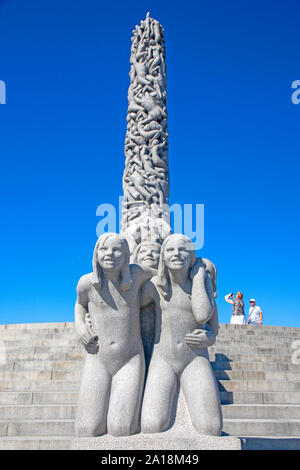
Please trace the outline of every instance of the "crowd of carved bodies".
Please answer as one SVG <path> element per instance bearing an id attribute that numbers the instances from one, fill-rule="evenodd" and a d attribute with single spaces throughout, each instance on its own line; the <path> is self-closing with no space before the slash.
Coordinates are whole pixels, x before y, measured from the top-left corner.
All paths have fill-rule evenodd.
<path id="1" fill-rule="evenodd" d="M 129 264 L 130 253 L 127 241 L 119 234 L 103 234 L 96 243 L 93 260 L 93 272 L 82 277 L 77 288 L 78 295 L 75 310 L 75 327 L 78 337 L 86 350 L 85 361 L 79 397 L 75 427 L 78 437 L 95 436 L 107 433 L 117 436 L 127 436 L 141 430 L 146 433 L 162 432 L 169 428 L 176 390 L 181 386 L 194 427 L 200 434 L 221 435 L 222 419 L 219 395 L 214 375 L 209 360 L 207 347 L 214 343 L 218 330 L 218 318 L 215 300 L 216 292 L 216 273 L 214 265 L 207 260 L 195 257 L 195 251 L 192 242 L 183 235 L 169 235 L 160 248 L 160 244 L 143 243 L 136 251 L 137 264 Z M 148 374 L 145 369 L 145 355 Z"/>
<path id="2" fill-rule="evenodd" d="M 138 220 L 147 213 L 151 212 L 151 217 L 155 219 L 163 217 L 168 218 L 169 181 L 168 160 L 168 148 L 166 76 L 164 34 L 162 27 L 159 22 L 151 18 L 147 15 L 146 19 L 133 31 L 134 35 L 132 39 L 131 55 L 130 84 L 128 95 L 127 132 L 125 142 L 125 169 L 123 177 L 123 189 L 124 193 L 122 226 L 124 232 L 133 220 Z"/>

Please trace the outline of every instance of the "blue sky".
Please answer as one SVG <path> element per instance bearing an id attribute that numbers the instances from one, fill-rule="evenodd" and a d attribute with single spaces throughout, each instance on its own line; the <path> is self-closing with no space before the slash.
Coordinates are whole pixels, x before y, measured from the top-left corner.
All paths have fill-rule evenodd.
<path id="1" fill-rule="evenodd" d="M 300 106 L 291 103 L 292 82 L 300 78 L 299 26 L 300 4 L 295 0 L 278 0 L 152 1 L 110 2 L 67 0 L 38 1 L 2 0 L 0 4 L 0 77 L 7 85 L 7 105 L 0 105 L 0 151 L 2 166 L 1 250 L 0 323 L 72 321 L 76 283 L 81 275 L 91 270 L 92 251 L 96 238 L 96 207 L 102 203 L 116 204 L 122 192 L 121 183 L 124 161 L 129 60 L 132 29 L 148 12 L 161 22 L 165 30 L 167 54 L 171 202 L 205 204 L 205 244 L 199 254 L 214 261 L 218 269 L 218 304 L 221 323 L 230 321 L 230 306 L 224 302 L 224 295 L 231 291 L 243 291 L 248 309 L 250 298 L 255 296 L 264 313 L 264 324 L 300 327 L 299 302 L 299 136 Z"/>

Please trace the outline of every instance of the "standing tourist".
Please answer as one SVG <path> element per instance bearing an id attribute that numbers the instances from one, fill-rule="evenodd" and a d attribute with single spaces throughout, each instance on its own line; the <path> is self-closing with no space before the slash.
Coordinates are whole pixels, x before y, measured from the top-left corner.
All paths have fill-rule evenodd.
<path id="1" fill-rule="evenodd" d="M 257 325 L 261 326 L 263 317 L 262 311 L 260 307 L 256 305 L 256 300 L 252 298 L 250 300 L 249 317 L 247 323 L 247 325 L 251 324 L 252 325 Z"/>
<path id="2" fill-rule="evenodd" d="M 232 307 L 233 311 L 230 323 L 233 324 L 245 325 L 244 303 L 242 299 L 243 299 L 243 295 L 241 292 L 237 292 L 236 296 L 236 300 L 235 298 L 233 294 L 234 293 L 231 293 L 225 296 L 225 298 L 226 302 L 232 304 Z"/>

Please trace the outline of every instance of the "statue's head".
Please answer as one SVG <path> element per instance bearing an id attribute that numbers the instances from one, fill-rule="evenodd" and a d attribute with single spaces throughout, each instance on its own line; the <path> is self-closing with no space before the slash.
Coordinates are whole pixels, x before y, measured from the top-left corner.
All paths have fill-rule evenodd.
<path id="1" fill-rule="evenodd" d="M 176 271 L 180 270 L 185 272 L 188 277 L 195 262 L 196 257 L 194 244 L 192 242 L 187 236 L 180 234 L 174 234 L 167 237 L 164 241 L 162 245 L 159 265 L 158 270 L 158 286 L 161 293 L 164 297 L 168 297 L 169 279 L 169 271 Z"/>
<path id="2" fill-rule="evenodd" d="M 160 255 L 161 245 L 157 242 L 149 240 L 150 241 L 145 241 L 139 244 L 136 249 L 134 255 L 134 261 L 137 263 L 149 268 L 157 269 L 158 267 Z"/>
<path id="3" fill-rule="evenodd" d="M 95 246 L 93 258 L 93 271 L 101 287 L 103 278 L 106 273 L 112 272 L 120 274 L 120 282 L 121 290 L 125 291 L 129 289 L 131 285 L 131 280 L 129 268 L 129 260 L 130 256 L 128 244 L 125 238 L 115 233 L 104 233 L 99 238 Z"/>

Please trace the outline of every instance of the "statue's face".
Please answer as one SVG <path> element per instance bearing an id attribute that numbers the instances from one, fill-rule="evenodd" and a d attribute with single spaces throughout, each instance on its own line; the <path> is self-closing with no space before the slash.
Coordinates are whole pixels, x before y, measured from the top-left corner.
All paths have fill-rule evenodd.
<path id="1" fill-rule="evenodd" d="M 107 239 L 104 244 L 101 245 L 98 249 L 98 261 L 102 269 L 113 270 L 121 268 L 125 260 L 125 251 L 119 238 L 114 236 Z"/>
<path id="2" fill-rule="evenodd" d="M 138 263 L 143 265 L 149 267 L 156 269 L 158 268 L 159 259 L 160 255 L 160 247 L 157 245 L 149 243 L 144 243 L 141 247 L 138 254 Z"/>
<path id="3" fill-rule="evenodd" d="M 165 263 L 168 269 L 175 270 L 183 269 L 187 271 L 191 264 L 191 259 L 192 255 L 191 248 L 185 241 L 175 237 L 173 238 L 171 237 L 164 251 Z"/>

